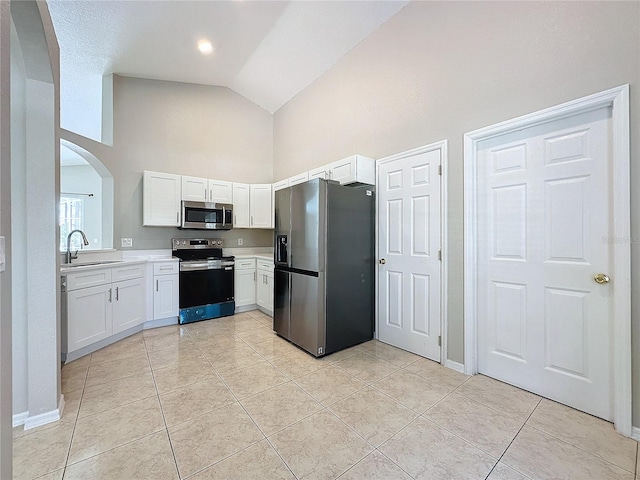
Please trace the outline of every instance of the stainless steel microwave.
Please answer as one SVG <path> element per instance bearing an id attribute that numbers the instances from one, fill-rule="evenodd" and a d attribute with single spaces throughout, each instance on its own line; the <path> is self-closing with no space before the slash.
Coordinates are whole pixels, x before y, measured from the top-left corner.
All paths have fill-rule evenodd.
<path id="1" fill-rule="evenodd" d="M 233 206 L 229 204 L 198 202 L 182 201 L 182 206 L 181 229 L 188 229 L 219 230 L 229 230 L 233 228 Z"/>

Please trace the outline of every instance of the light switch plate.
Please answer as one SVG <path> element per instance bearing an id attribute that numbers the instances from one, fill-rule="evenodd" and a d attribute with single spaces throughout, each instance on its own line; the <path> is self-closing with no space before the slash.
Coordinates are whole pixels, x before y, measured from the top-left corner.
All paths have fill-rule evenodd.
<path id="1" fill-rule="evenodd" d="M 121 246 L 124 247 L 132 247 L 132 238 L 121 238 Z"/>
<path id="2" fill-rule="evenodd" d="M 0 236 L 0 272 L 4 272 L 6 268 L 6 262 L 5 243 L 5 238 L 4 236 Z"/>

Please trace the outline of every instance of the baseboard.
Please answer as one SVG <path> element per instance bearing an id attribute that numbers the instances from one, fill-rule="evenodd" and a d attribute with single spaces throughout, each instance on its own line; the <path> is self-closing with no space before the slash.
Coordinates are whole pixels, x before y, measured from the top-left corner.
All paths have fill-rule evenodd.
<path id="1" fill-rule="evenodd" d="M 257 310 L 260 311 L 265 314 L 271 317 L 273 317 L 273 313 L 272 311 L 265 308 L 261 306 L 258 306 Z"/>
<path id="2" fill-rule="evenodd" d="M 637 441 L 640 441 L 640 427 L 635 427 L 635 425 L 632 429 L 631 438 L 632 438 Z"/>
<path id="3" fill-rule="evenodd" d="M 241 313 L 249 311 L 257 310 L 258 308 L 257 304 L 250 304 L 252 305 L 239 306 L 241 307 L 236 306 L 235 311 L 235 313 Z"/>
<path id="4" fill-rule="evenodd" d="M 144 322 L 142 329 L 144 330 L 161 327 L 173 325 L 178 325 L 178 317 L 169 317 L 162 319 L 152 320 Z"/>
<path id="5" fill-rule="evenodd" d="M 444 364 L 445 367 L 449 368 L 461 373 L 464 373 L 464 365 L 460 363 L 447 359 Z"/>
<path id="6" fill-rule="evenodd" d="M 28 430 L 37 427 L 60 420 L 61 417 L 59 408 L 56 409 L 45 413 L 26 418 L 24 425 L 24 430 Z"/>
<path id="7" fill-rule="evenodd" d="M 27 418 L 28 418 L 29 413 L 30 412 L 27 411 L 16 414 L 14 414 L 12 418 L 13 422 L 13 427 L 24 425 Z"/>
<path id="8" fill-rule="evenodd" d="M 70 362 L 107 346 L 139 332 L 143 330 L 178 324 L 178 317 L 169 317 L 167 318 L 147 321 L 142 324 L 137 325 L 119 333 L 82 348 L 69 353 L 62 353 L 62 362 Z"/>

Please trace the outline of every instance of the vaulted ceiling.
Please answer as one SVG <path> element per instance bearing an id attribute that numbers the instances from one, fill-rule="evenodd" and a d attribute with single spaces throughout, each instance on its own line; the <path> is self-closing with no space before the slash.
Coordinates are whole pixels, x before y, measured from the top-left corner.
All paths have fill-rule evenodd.
<path id="1" fill-rule="evenodd" d="M 218 1 L 144 1 L 48 0 L 61 52 L 61 83 L 63 127 L 71 105 L 82 103 L 86 115 L 86 106 L 98 101 L 90 97 L 100 93 L 99 84 L 103 75 L 113 73 L 136 77 L 211 85 L 227 86 L 269 111 L 273 113 L 331 67 L 344 55 L 402 8 L 409 1 L 256 1 L 240 0 Z M 214 49 L 211 55 L 203 55 L 195 48 L 200 39 L 209 39 Z"/>

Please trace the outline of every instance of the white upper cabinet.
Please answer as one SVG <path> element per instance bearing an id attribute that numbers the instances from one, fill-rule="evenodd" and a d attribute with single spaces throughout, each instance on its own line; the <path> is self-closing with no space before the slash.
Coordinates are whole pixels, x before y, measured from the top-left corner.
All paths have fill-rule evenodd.
<path id="1" fill-rule="evenodd" d="M 339 182 L 344 185 L 354 183 L 361 183 L 375 185 L 375 162 L 373 159 L 359 155 L 353 155 L 330 164 L 330 178 Z"/>
<path id="2" fill-rule="evenodd" d="M 182 176 L 182 195 L 181 197 L 183 201 L 204 202 L 208 201 L 208 180 L 205 178 L 186 176 Z"/>
<path id="3" fill-rule="evenodd" d="M 233 200 L 234 228 L 250 228 L 250 222 L 251 218 L 250 213 L 250 186 L 251 185 L 233 182 Z"/>
<path id="4" fill-rule="evenodd" d="M 169 174 L 149 171 L 144 171 L 143 178 L 143 226 L 180 226 L 180 218 L 181 184 L 182 180 L 180 175 Z"/>
<path id="5" fill-rule="evenodd" d="M 252 184 L 250 187 L 250 226 L 253 228 L 273 228 L 273 207 L 272 203 L 273 199 L 272 194 L 272 184 Z"/>
<path id="6" fill-rule="evenodd" d="M 182 200 L 187 201 L 202 202 L 225 203 L 232 204 L 232 182 L 188 176 L 182 175 Z"/>
<path id="7" fill-rule="evenodd" d="M 309 180 L 309 172 L 304 172 L 304 173 L 297 175 L 294 176 L 289 178 L 289 186 L 292 186 L 298 184 L 303 183 Z"/>
<path id="8" fill-rule="evenodd" d="M 288 187 L 290 186 L 289 183 L 289 179 L 285 179 L 283 180 L 282 180 L 273 184 L 273 190 L 274 192 Z"/>
<path id="9" fill-rule="evenodd" d="M 210 179 L 208 182 L 208 187 L 209 197 L 207 201 L 215 203 L 220 203 L 233 204 L 233 186 L 232 182 L 225 181 L 219 180 L 214 180 Z"/>
<path id="10" fill-rule="evenodd" d="M 330 177 L 330 164 L 328 164 L 323 166 L 313 169 L 308 172 L 308 179 L 311 180 L 316 178 L 329 179 Z"/>
<path id="11" fill-rule="evenodd" d="M 273 228 L 273 205 L 272 184 L 247 184 L 233 183 L 234 228 Z"/>

